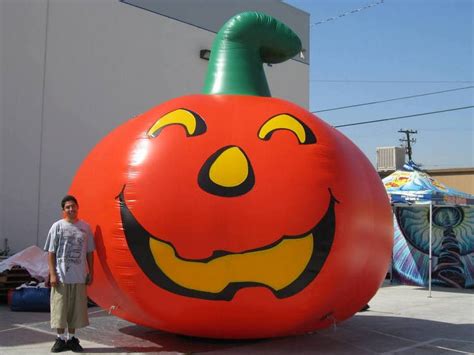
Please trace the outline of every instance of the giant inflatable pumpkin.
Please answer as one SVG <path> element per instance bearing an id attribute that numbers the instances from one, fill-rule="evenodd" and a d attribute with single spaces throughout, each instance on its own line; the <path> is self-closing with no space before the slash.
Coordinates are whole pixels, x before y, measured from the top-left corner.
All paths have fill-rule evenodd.
<path id="1" fill-rule="evenodd" d="M 300 40 L 288 27 L 271 17 L 260 13 L 242 13 L 229 20 L 217 35 L 213 47 L 203 94 L 182 97 L 163 103 L 117 128 L 100 142 L 84 160 L 69 191 L 78 197 L 82 216 L 93 227 L 96 242 L 95 275 L 89 294 L 100 306 L 125 319 L 142 325 L 187 335 L 221 338 L 251 338 L 280 336 L 311 331 L 347 319 L 364 306 L 375 293 L 384 278 L 390 258 L 392 238 L 391 212 L 385 190 L 372 166 L 360 150 L 339 132 L 304 109 L 292 103 L 271 97 L 261 63 L 279 63 L 296 55 L 301 49 Z"/>

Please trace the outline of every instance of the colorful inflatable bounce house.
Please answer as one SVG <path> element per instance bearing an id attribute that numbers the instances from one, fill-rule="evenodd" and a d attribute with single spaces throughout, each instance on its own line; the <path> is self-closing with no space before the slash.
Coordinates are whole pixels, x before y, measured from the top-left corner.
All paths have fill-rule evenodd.
<path id="1" fill-rule="evenodd" d="M 352 316 L 371 299 L 384 279 L 391 257 L 393 228 L 390 204 L 384 187 L 370 162 L 352 142 L 332 127 L 304 109 L 288 101 L 271 97 L 263 69 L 263 63 L 281 63 L 300 53 L 301 42 L 295 33 L 284 24 L 265 14 L 248 12 L 236 15 L 223 26 L 214 41 L 203 93 L 174 99 L 161 104 L 121 125 L 98 143 L 79 168 L 69 191 L 81 202 L 81 216 L 92 225 L 97 245 L 95 279 L 89 290 L 90 297 L 102 307 L 125 319 L 145 326 L 186 335 L 216 338 L 261 338 L 303 333 L 335 324 Z"/>

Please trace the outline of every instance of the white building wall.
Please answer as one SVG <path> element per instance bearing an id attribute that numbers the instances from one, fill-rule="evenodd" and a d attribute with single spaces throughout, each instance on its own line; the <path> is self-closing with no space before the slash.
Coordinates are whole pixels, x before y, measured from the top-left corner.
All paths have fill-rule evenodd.
<path id="1" fill-rule="evenodd" d="M 0 250 L 7 237 L 13 253 L 31 245 L 42 245 L 51 223 L 61 217 L 59 201 L 66 192 L 78 166 L 94 145 L 111 130 L 128 119 L 171 98 L 201 91 L 208 62 L 199 58 L 199 49 L 210 48 L 215 34 L 201 28 L 113 0 L 0 0 L 1 25 L 0 56 L 1 70 L 0 153 Z M 273 96 L 287 99 L 308 108 L 308 86 L 309 68 L 307 64 L 293 60 L 265 69 Z"/>
<path id="2" fill-rule="evenodd" d="M 4 248 L 4 239 L 7 238 L 10 246 L 14 251 L 37 243 L 39 182 L 40 150 L 42 131 L 42 102 L 44 63 L 46 12 L 47 4 L 45 0 L 32 1 L 18 0 L 0 1 L 0 26 L 1 87 L 2 101 L 0 121 L 1 185 L 0 249 Z"/>

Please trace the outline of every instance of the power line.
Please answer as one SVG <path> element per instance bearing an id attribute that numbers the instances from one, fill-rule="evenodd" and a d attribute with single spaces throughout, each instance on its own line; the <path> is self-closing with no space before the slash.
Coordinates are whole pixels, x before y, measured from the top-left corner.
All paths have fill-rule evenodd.
<path id="1" fill-rule="evenodd" d="M 440 91 L 426 93 L 408 96 L 395 98 L 376 101 L 369 102 L 344 106 L 333 108 L 319 110 L 315 111 L 310 111 L 313 113 L 317 113 L 344 109 L 363 106 L 394 101 L 408 99 L 412 98 L 432 95 L 444 93 L 449 92 L 462 90 L 474 88 L 474 86 L 466 86 L 468 87 L 464 87 L 451 89 Z"/>
<path id="2" fill-rule="evenodd" d="M 359 125 L 375 123 L 388 121 L 401 119 L 405 118 L 422 116 L 446 112 L 461 110 L 472 108 L 474 108 L 474 106 L 464 106 L 466 107 L 461 107 L 448 109 L 444 110 L 421 113 L 403 116 L 381 119 L 377 120 L 365 121 L 358 122 L 347 124 L 338 125 L 334 126 L 336 128 L 352 126 Z"/>
<path id="3" fill-rule="evenodd" d="M 365 6 L 348 11 L 345 12 L 336 16 L 328 18 L 324 20 L 319 21 L 310 25 L 310 27 L 312 27 L 341 18 L 346 16 L 349 15 L 368 9 L 375 6 L 383 4 L 384 0 L 380 0 L 376 2 Z"/>

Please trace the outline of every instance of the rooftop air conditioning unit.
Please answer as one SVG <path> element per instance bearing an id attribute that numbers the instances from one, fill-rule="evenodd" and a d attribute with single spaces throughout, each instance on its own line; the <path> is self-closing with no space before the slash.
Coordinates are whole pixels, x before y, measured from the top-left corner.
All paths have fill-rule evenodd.
<path id="1" fill-rule="evenodd" d="M 377 159 L 376 164 L 378 172 L 385 171 L 394 171 L 402 168 L 405 163 L 405 148 L 399 147 L 379 147 L 376 149 Z"/>

